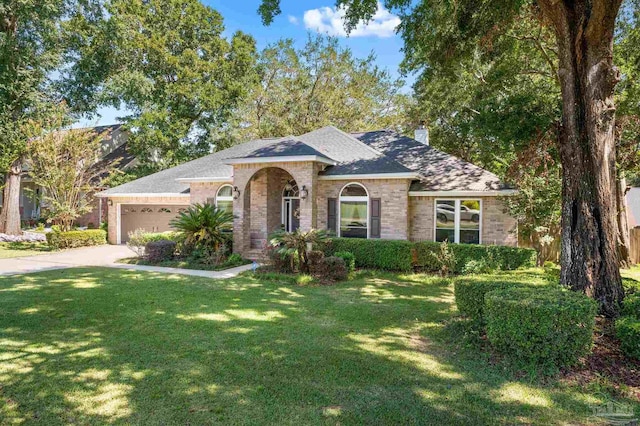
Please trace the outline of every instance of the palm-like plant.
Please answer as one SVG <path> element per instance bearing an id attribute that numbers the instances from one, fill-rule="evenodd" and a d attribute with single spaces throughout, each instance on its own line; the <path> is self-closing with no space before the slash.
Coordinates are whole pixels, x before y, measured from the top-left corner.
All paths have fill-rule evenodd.
<path id="1" fill-rule="evenodd" d="M 299 229 L 293 232 L 278 231 L 271 236 L 270 245 L 276 248 L 278 253 L 284 256 L 297 256 L 301 273 L 309 273 L 309 261 L 307 251 L 307 247 L 326 242 L 328 238 L 327 232 L 323 230 L 313 229 L 305 231 Z"/>
<path id="2" fill-rule="evenodd" d="M 232 228 L 233 218 L 233 214 L 227 211 L 220 209 L 208 204 L 194 204 L 171 221 L 171 226 L 184 234 L 185 238 L 185 245 L 201 249 L 211 255 L 218 252 L 229 240 L 229 232 Z"/>

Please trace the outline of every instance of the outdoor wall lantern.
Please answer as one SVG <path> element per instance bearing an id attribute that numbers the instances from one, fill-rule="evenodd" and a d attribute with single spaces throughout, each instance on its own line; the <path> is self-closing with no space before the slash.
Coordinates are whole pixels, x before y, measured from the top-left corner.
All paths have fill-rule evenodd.
<path id="1" fill-rule="evenodd" d="M 234 186 L 233 189 L 233 199 L 235 200 L 239 199 L 240 195 L 240 191 L 237 186 Z"/>
<path id="2" fill-rule="evenodd" d="M 108 206 L 113 206 L 113 200 L 109 199 L 108 202 Z"/>
<path id="3" fill-rule="evenodd" d="M 300 191 L 300 197 L 303 201 L 304 200 L 307 198 L 308 194 L 308 190 L 307 190 L 305 185 L 303 185 Z"/>

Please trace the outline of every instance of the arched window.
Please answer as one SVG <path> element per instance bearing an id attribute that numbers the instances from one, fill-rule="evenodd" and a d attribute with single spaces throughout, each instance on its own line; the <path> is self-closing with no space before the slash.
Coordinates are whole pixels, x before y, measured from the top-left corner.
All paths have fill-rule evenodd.
<path id="1" fill-rule="evenodd" d="M 216 195 L 215 204 L 217 208 L 227 211 L 231 213 L 233 212 L 233 187 L 230 185 L 222 185 L 218 190 Z"/>
<path id="2" fill-rule="evenodd" d="M 339 200 L 339 216 L 340 220 L 339 227 L 339 236 L 347 238 L 368 238 L 369 232 L 369 198 L 365 187 L 357 183 L 349 183 L 341 190 Z"/>
<path id="3" fill-rule="evenodd" d="M 297 183 L 293 180 L 289 180 L 285 185 L 284 189 L 283 190 L 283 198 L 294 197 L 299 197 L 299 189 Z"/>

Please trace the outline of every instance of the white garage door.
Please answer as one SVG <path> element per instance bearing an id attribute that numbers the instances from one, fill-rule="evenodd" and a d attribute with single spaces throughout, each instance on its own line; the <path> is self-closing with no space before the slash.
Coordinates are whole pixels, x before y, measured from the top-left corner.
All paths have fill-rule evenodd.
<path id="1" fill-rule="evenodd" d="M 188 208 L 188 205 L 139 205 L 125 204 L 120 206 L 121 240 L 122 243 L 127 242 L 129 233 L 139 229 L 143 229 L 148 232 L 164 232 L 172 229 L 169 224 L 171 220 L 177 216 L 179 212 L 183 211 Z"/>

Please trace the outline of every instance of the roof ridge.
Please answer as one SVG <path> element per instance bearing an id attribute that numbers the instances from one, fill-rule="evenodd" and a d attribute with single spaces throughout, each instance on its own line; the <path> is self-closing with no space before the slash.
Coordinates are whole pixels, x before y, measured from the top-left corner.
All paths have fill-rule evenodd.
<path id="1" fill-rule="evenodd" d="M 367 144 L 359 140 L 359 139 L 352 135 L 332 125 L 326 127 L 330 127 L 341 133 L 360 144 L 367 148 L 371 151 L 385 158 L 389 161 L 397 164 L 404 168 L 413 172 L 418 175 L 420 180 L 421 180 L 425 177 L 418 171 L 408 167 L 400 162 L 395 160 L 384 153 L 377 150 L 373 148 Z M 366 131 L 362 134 L 367 133 Z"/>

